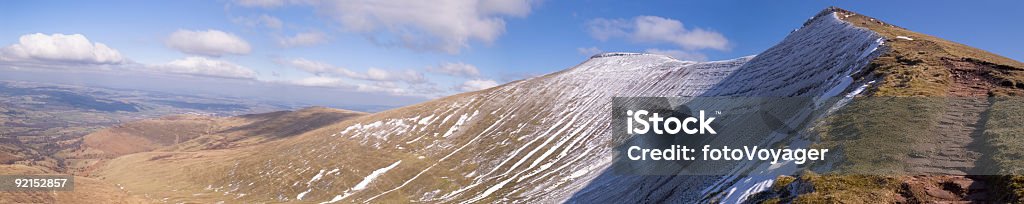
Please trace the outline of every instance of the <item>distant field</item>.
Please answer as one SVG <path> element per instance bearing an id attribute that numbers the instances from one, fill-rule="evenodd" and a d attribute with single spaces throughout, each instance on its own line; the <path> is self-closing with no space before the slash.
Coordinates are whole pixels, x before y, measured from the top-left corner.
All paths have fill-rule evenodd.
<path id="1" fill-rule="evenodd" d="M 127 122 L 178 114 L 186 114 L 220 116 L 228 116 L 288 109 L 287 105 L 273 104 L 264 104 L 234 99 L 193 96 L 132 90 L 122 90 L 77 86 L 11 81 L 0 81 L 0 140 L 0 164 L 21 164 L 61 171 L 68 167 L 63 158 L 53 156 L 56 152 L 77 147 L 82 144 L 82 137 L 97 130 Z"/>

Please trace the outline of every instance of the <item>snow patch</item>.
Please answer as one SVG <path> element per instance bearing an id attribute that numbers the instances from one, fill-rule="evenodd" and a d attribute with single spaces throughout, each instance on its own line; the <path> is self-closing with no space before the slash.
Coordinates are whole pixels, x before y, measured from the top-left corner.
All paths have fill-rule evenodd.
<path id="1" fill-rule="evenodd" d="M 312 188 L 307 189 L 306 191 L 299 193 L 296 197 L 297 200 L 302 200 L 304 196 L 312 190 Z"/>
<path id="2" fill-rule="evenodd" d="M 588 169 L 581 169 L 574 172 L 563 180 L 569 180 L 574 179 L 585 175 L 590 172 L 589 171 Z"/>
<path id="3" fill-rule="evenodd" d="M 350 196 L 356 192 L 366 189 L 370 183 L 380 176 L 389 171 L 398 165 L 403 161 L 400 160 L 386 167 L 373 171 L 360 182 L 350 189 L 345 191 L 342 195 L 336 195 L 332 200 L 322 203 L 333 203 L 341 200 L 349 196 Z"/>
<path id="4" fill-rule="evenodd" d="M 326 170 L 320 170 L 318 174 L 317 174 L 313 177 L 307 182 L 307 185 L 309 185 L 313 182 L 319 180 L 323 175 L 325 171 Z"/>

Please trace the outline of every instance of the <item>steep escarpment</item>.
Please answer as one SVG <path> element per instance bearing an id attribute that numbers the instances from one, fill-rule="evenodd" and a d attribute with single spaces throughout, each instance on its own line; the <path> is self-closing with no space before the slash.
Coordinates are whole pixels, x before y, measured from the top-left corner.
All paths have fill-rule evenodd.
<path id="1" fill-rule="evenodd" d="M 622 176 L 609 172 L 613 144 L 624 139 L 611 137 L 609 112 L 612 97 L 647 96 L 733 96 L 737 97 L 790 96 L 817 98 L 811 105 L 796 108 L 794 117 L 819 118 L 820 110 L 842 105 L 826 98 L 857 96 L 870 81 L 863 77 L 869 63 L 883 52 L 883 38 L 876 33 L 853 25 L 833 14 L 817 16 L 774 47 L 756 56 L 713 62 L 687 62 L 660 55 L 616 53 L 598 55 L 570 69 L 475 92 L 466 93 L 344 121 L 303 133 L 295 137 L 246 148 L 193 152 L 153 152 L 128 155 L 113 160 L 101 170 L 100 176 L 133 192 L 159 198 L 169 202 L 273 202 L 292 201 L 315 202 L 556 202 L 569 200 L 581 202 L 612 201 L 674 201 L 743 200 L 775 177 L 683 176 Z M 770 171 L 776 174 L 789 174 L 799 168 L 795 165 L 769 170 L 762 163 L 735 166 L 733 171 Z M 750 143 L 792 142 L 782 138 L 768 138 Z"/>

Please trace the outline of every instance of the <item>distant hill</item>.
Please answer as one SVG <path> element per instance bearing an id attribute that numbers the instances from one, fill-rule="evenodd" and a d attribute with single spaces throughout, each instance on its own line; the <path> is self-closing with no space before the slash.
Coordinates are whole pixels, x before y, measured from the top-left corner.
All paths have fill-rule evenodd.
<path id="1" fill-rule="evenodd" d="M 84 166 L 71 166 L 83 170 L 91 167 L 95 159 L 109 159 L 133 153 L 155 151 L 192 151 L 233 148 L 257 144 L 269 141 L 293 136 L 328 125 L 364 115 L 365 113 L 319 107 L 312 107 L 293 111 L 280 111 L 231 117 L 218 117 L 195 115 L 176 115 L 130 122 L 94 132 L 84 137 L 81 147 L 63 151 L 57 155 Z"/>
<path id="2" fill-rule="evenodd" d="M 102 200 L 118 203 L 141 203 L 152 202 L 142 196 L 129 194 L 117 185 L 90 176 L 96 168 L 105 165 L 108 160 L 125 155 L 146 152 L 168 152 L 173 153 L 184 152 L 211 151 L 247 147 L 294 136 L 335 123 L 365 115 L 366 113 L 319 107 L 312 107 L 293 111 L 280 111 L 231 117 L 218 117 L 189 114 L 168 116 L 155 119 L 149 119 L 130 122 L 97 131 L 84 137 L 80 146 L 58 152 L 54 156 L 63 160 L 67 165 L 63 173 L 76 175 L 75 192 L 51 194 L 44 192 L 0 193 L 2 202 L 33 203 L 65 203 L 92 202 Z M 36 172 L 32 174 L 49 173 L 58 173 L 44 167 L 27 165 L 2 165 L 0 171 L 11 174 Z"/>

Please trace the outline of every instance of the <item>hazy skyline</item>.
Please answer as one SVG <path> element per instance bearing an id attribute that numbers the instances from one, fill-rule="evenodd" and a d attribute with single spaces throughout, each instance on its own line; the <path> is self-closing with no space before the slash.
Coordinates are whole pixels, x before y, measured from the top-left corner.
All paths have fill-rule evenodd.
<path id="1" fill-rule="evenodd" d="M 57 82 L 181 92 L 195 92 L 308 103 L 315 105 L 405 105 L 466 91 L 477 90 L 512 81 L 568 68 L 597 53 L 615 51 L 658 53 L 694 61 L 721 60 L 757 54 L 777 42 L 816 12 L 832 4 L 914 30 L 973 46 L 1018 60 L 1024 58 L 1024 53 L 1018 52 L 1024 43 L 1015 33 L 1019 28 L 981 19 L 1024 19 L 1024 15 L 1014 11 L 1021 2 L 938 2 L 925 5 L 899 2 L 703 2 L 645 1 L 642 6 L 634 2 L 610 1 L 515 1 L 491 0 L 392 1 L 240 0 L 228 1 L 137 2 L 133 1 L 83 2 L 46 1 L 10 2 L 0 9 L 0 27 L 0 73 L 3 79 Z"/>

